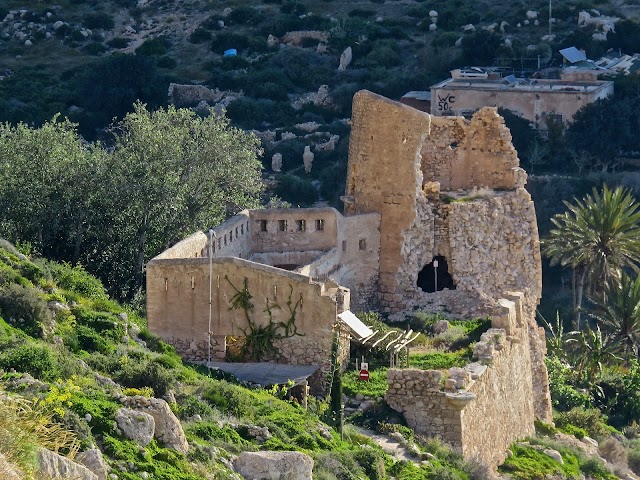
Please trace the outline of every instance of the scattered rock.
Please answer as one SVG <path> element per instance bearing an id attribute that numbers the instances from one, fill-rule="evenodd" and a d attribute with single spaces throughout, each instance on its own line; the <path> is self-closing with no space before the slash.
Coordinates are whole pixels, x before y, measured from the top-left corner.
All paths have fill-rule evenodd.
<path id="1" fill-rule="evenodd" d="M 437 25 L 434 23 L 433 23 L 429 25 L 429 31 L 432 32 L 438 31 L 437 30 Z"/>
<path id="2" fill-rule="evenodd" d="M 543 453 L 561 464 L 564 464 L 564 461 L 561 455 L 558 451 L 551 449 L 545 449 L 544 448 Z"/>
<path id="3" fill-rule="evenodd" d="M 352 61 L 352 50 L 350 46 L 349 45 L 342 53 L 340 57 L 340 63 L 338 69 L 340 71 L 345 71 Z"/>
<path id="4" fill-rule="evenodd" d="M 277 46 L 280 42 L 279 42 L 278 38 L 270 34 L 267 39 L 267 45 L 269 48 L 273 48 Z"/>
<path id="5" fill-rule="evenodd" d="M 434 334 L 438 334 L 442 333 L 446 331 L 450 328 L 450 323 L 446 320 L 442 320 L 435 322 L 432 327 L 432 330 Z"/>
<path id="6" fill-rule="evenodd" d="M 24 473 L 20 471 L 18 467 L 9 462 L 4 455 L 0 452 L 0 471 L 3 475 L 3 480 L 21 480 L 26 477 Z"/>
<path id="7" fill-rule="evenodd" d="M 57 20 L 53 25 L 54 30 L 58 30 L 59 29 L 66 24 L 60 20 Z"/>
<path id="8" fill-rule="evenodd" d="M 310 151 L 310 147 L 311 146 L 307 145 L 304 150 L 303 157 L 303 162 L 304 168 L 306 173 L 310 173 L 312 169 L 312 166 L 314 158 L 314 153 Z"/>
<path id="9" fill-rule="evenodd" d="M 154 436 L 156 426 L 154 417 L 150 414 L 126 408 L 120 408 L 115 415 L 115 419 L 119 427 L 127 438 L 136 441 L 139 445 L 144 446 L 148 445 Z"/>
<path id="10" fill-rule="evenodd" d="M 463 25 L 462 30 L 465 32 L 474 32 L 475 30 L 475 26 L 472 24 L 468 24 L 464 26 Z"/>
<path id="11" fill-rule="evenodd" d="M 281 42 L 288 45 L 298 46 L 302 44 L 305 40 L 309 39 L 318 41 L 320 43 L 326 43 L 330 36 L 328 32 L 319 31 L 315 30 L 308 30 L 306 31 L 294 31 L 288 32 L 282 37 Z"/>
<path id="12" fill-rule="evenodd" d="M 272 164 L 271 162 L 272 167 L 272 171 L 277 172 L 277 173 L 281 172 L 282 166 L 282 154 L 278 153 L 274 153 L 272 157 Z"/>
<path id="13" fill-rule="evenodd" d="M 98 476 L 83 465 L 73 462 L 67 458 L 43 448 L 40 448 L 37 453 L 38 467 L 38 477 L 54 480 L 60 479 L 89 480 L 98 480 Z"/>
<path id="14" fill-rule="evenodd" d="M 530 10 L 526 12 L 526 17 L 528 20 L 532 20 L 537 19 L 538 15 L 538 12 L 536 11 Z"/>
<path id="15" fill-rule="evenodd" d="M 244 478 L 250 480 L 312 480 L 313 460 L 307 455 L 300 452 L 281 452 L 265 451 L 263 452 L 244 452 L 239 455 L 235 462 L 236 471 L 241 474 Z"/>

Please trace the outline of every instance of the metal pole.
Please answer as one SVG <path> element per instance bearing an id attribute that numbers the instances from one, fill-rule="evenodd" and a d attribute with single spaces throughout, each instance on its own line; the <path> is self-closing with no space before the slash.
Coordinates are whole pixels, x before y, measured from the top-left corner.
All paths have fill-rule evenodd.
<path id="1" fill-rule="evenodd" d="M 434 291 L 438 292 L 437 279 L 437 274 L 438 260 L 433 260 L 434 272 L 434 287 L 435 287 Z"/>
<path id="2" fill-rule="evenodd" d="M 553 34 L 552 33 L 552 0 L 549 0 L 549 21 L 548 19 L 549 25 L 549 35 Z"/>
<path id="3" fill-rule="evenodd" d="M 211 334 L 212 312 L 212 262 L 213 250 L 214 232 L 211 228 L 209 231 L 209 297 L 209 306 L 208 329 L 208 357 L 207 366 L 209 367 L 211 363 Z"/>

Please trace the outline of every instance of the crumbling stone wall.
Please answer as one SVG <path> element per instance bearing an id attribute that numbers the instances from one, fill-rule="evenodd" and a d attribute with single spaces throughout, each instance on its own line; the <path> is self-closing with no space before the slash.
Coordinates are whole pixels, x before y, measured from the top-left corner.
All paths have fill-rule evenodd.
<path id="1" fill-rule="evenodd" d="M 390 369 L 388 376 L 389 387 L 385 398 L 391 407 L 404 414 L 408 424 L 418 433 L 439 438 L 460 450 L 466 459 L 474 461 L 493 469 L 504 461 L 509 445 L 517 440 L 533 433 L 536 414 L 536 396 L 540 395 L 536 390 L 532 376 L 532 342 L 536 338 L 531 336 L 528 327 L 529 319 L 523 317 L 522 294 L 515 294 L 509 299 L 502 299 L 493 322 L 493 328 L 484 334 L 474 349 L 474 362 L 463 368 L 451 368 L 445 373 L 439 371 L 411 369 L 403 370 Z M 546 420 L 550 419 L 550 403 L 546 408 Z"/>

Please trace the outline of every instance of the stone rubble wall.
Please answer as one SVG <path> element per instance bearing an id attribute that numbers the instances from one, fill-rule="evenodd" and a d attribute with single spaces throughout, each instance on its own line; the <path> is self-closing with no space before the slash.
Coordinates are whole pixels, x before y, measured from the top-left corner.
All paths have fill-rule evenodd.
<path id="1" fill-rule="evenodd" d="M 524 295 L 517 291 L 507 299 L 499 299 L 500 311 L 492 321 L 493 328 L 484 333 L 474 348 L 474 362 L 462 368 L 451 368 L 445 373 L 439 371 L 411 369 L 402 370 L 390 369 L 388 375 L 388 389 L 385 399 L 390 406 L 404 415 L 407 422 L 417 433 L 441 439 L 461 451 L 465 459 L 477 462 L 493 469 L 503 462 L 510 443 L 534 433 L 534 418 L 551 419 L 551 405 L 547 394 L 547 402 L 537 400 L 542 390 L 548 391 L 548 384 L 536 385 L 532 362 L 536 357 L 535 343 L 545 339 L 531 335 L 530 328 L 533 318 L 523 309 Z"/>

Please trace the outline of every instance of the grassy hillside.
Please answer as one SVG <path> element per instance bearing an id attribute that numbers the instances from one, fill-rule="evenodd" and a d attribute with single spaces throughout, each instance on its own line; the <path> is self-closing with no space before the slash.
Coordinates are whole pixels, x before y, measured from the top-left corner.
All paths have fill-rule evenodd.
<path id="1" fill-rule="evenodd" d="M 145 327 L 145 320 L 138 313 L 109 299 L 100 283 L 81 268 L 39 259 L 30 260 L 5 241 L 0 247 L 0 395 L 8 394 L 13 400 L 0 405 L 0 454 L 7 456 L 18 450 L 25 453 L 15 460 L 25 472 L 34 472 L 34 448 L 39 445 L 71 453 L 98 445 L 117 478 L 132 480 L 147 478 L 168 480 L 225 479 L 234 478 L 230 468 L 233 457 L 243 451 L 270 450 L 297 450 L 310 454 L 315 459 L 314 478 L 322 479 L 391 478 L 427 478 L 439 471 L 450 472 L 449 478 L 470 478 L 460 468 L 459 458 L 438 446 L 442 458 L 427 465 L 398 462 L 382 452 L 370 439 L 347 427 L 343 441 L 335 430 L 321 421 L 329 405 L 313 398 L 307 411 L 297 403 L 281 400 L 282 392 L 275 390 L 249 389 L 230 378 L 216 378 L 200 368 L 184 364 L 172 348 L 151 334 Z M 190 446 L 189 454 L 183 455 L 154 440 L 144 448 L 126 438 L 118 428 L 114 418 L 125 397 L 135 395 L 164 398 L 180 420 Z M 45 436 L 34 435 L 26 417 L 17 414 L 10 408 L 16 401 L 35 410 L 42 423 L 55 432 L 67 432 L 52 444 Z"/>

